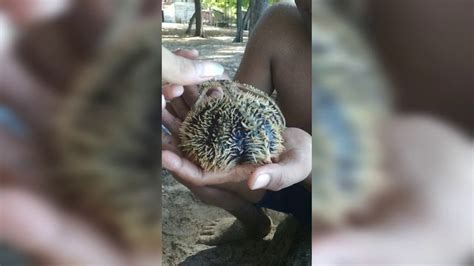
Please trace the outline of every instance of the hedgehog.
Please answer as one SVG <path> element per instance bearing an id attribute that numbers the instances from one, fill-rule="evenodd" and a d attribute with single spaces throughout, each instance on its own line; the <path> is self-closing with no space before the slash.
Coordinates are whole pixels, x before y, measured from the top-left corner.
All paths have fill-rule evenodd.
<path id="1" fill-rule="evenodd" d="M 314 222 L 321 225 L 338 226 L 344 225 L 350 216 L 359 213 L 365 213 L 376 196 L 384 191 L 390 185 L 382 172 L 381 146 L 378 142 L 377 129 L 390 113 L 391 109 L 389 90 L 390 86 L 368 45 L 357 30 L 352 27 L 332 9 L 329 2 L 317 2 L 317 8 L 313 8 L 313 23 L 312 28 L 313 36 L 319 36 L 312 39 L 313 55 L 312 67 L 313 75 L 313 134 L 312 205 Z"/>
<path id="2" fill-rule="evenodd" d="M 160 140 L 159 136 L 160 130 L 161 50 L 159 39 L 160 23 L 148 22 L 125 39 L 107 47 L 92 66 L 80 76 L 72 94 L 66 101 L 54 132 L 55 136 L 54 150 L 56 154 L 50 181 L 50 189 L 67 210 L 78 211 L 97 225 L 120 245 L 128 249 L 156 251 L 161 249 L 161 221 Z"/>
<path id="3" fill-rule="evenodd" d="M 278 106 L 272 98 L 253 86 L 227 80 L 211 80 L 200 85 L 200 96 L 184 120 L 179 130 L 180 148 L 187 157 L 206 171 L 225 171 L 242 164 L 253 164 L 257 165 L 269 163 L 284 150 L 282 133 L 285 127 L 285 119 Z M 222 93 L 215 96 L 208 96 L 209 91 L 220 88 Z"/>

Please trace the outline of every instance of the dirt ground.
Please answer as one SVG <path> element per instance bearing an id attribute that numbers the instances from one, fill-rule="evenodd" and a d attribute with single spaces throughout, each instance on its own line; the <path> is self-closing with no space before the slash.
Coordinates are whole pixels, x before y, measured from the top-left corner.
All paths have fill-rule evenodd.
<path id="1" fill-rule="evenodd" d="M 162 23 L 162 42 L 165 47 L 172 51 L 178 49 L 197 49 L 200 53 L 200 59 L 207 60 L 213 60 L 219 62 L 224 66 L 230 77 L 234 76 L 240 63 L 245 47 L 248 35 L 245 31 L 244 38 L 244 43 L 232 43 L 235 33 L 235 29 L 224 29 L 215 27 L 205 26 L 205 32 L 206 38 L 195 37 L 185 34 L 187 25 L 183 24 L 167 23 Z M 191 32 L 194 33 L 194 28 Z"/>
<path id="2" fill-rule="evenodd" d="M 292 218 L 280 213 L 268 210 L 268 213 L 272 220 L 272 231 L 265 239 L 258 241 L 241 241 L 215 247 L 208 246 L 197 243 L 199 233 L 202 227 L 219 218 L 233 217 L 222 209 L 206 205 L 193 196 L 187 188 L 176 181 L 166 171 L 162 171 L 163 181 L 163 265 L 282 265 L 286 264 L 297 265 L 310 265 L 310 236 L 309 231 L 303 234 L 299 231 L 298 226 Z M 238 67 L 244 51 L 247 34 L 245 34 L 244 43 L 232 43 L 235 31 L 231 29 L 223 29 L 212 27 L 205 27 L 206 38 L 190 37 L 185 34 L 186 25 L 163 23 L 162 41 L 164 46 L 171 50 L 180 49 L 197 49 L 200 53 L 202 59 L 218 61 L 225 67 L 230 77 L 233 77 Z"/>

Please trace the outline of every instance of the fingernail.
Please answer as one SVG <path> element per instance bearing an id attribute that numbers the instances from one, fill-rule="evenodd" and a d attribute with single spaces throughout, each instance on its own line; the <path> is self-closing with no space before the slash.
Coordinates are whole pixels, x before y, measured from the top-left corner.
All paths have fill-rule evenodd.
<path id="1" fill-rule="evenodd" d="M 174 98 L 179 97 L 184 93 L 184 87 L 179 85 L 173 85 L 172 91 L 172 95 Z"/>
<path id="2" fill-rule="evenodd" d="M 271 177 L 270 176 L 269 174 L 263 174 L 259 176 L 258 176 L 255 182 L 252 186 L 251 189 L 254 190 L 260 189 L 266 187 L 270 182 Z"/>
<path id="3" fill-rule="evenodd" d="M 190 51 L 192 52 L 194 56 L 198 57 L 199 55 L 199 51 L 196 49 L 191 49 Z"/>
<path id="4" fill-rule="evenodd" d="M 219 76 L 223 74 L 224 70 L 223 66 L 217 63 L 211 62 L 201 62 L 199 65 L 198 72 L 199 70 L 199 77 L 203 78 L 207 78 Z"/>

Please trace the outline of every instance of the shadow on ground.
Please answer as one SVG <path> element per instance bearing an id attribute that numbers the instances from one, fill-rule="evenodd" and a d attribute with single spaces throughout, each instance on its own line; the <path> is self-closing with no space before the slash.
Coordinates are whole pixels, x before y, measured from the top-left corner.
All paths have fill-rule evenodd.
<path id="1" fill-rule="evenodd" d="M 186 258 L 187 259 L 178 265 L 182 266 L 203 265 L 285 265 L 310 265 L 311 261 L 311 251 L 310 232 L 307 230 L 303 230 L 293 217 L 288 217 L 280 223 L 274 235 L 272 240 L 243 241 L 202 250 L 195 254 Z"/>

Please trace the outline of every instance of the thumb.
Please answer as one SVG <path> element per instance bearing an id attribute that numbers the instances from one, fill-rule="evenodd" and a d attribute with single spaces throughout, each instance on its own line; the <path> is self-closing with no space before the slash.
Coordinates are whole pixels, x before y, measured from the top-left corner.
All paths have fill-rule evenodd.
<path id="1" fill-rule="evenodd" d="M 71 5 L 71 0 L 5 0 L 3 2 L 3 7 L 6 11 L 15 24 L 19 26 L 29 25 L 33 25 L 33 23 L 37 22 L 57 16 L 61 14 L 67 10 Z"/>
<path id="2" fill-rule="evenodd" d="M 176 55 L 171 52 L 164 47 L 162 47 L 163 69 L 163 80 L 170 83 L 181 85 L 190 85 L 200 83 L 215 77 L 221 76 L 225 69 L 219 64 L 213 62 L 192 60 Z"/>
<path id="3" fill-rule="evenodd" d="M 248 181 L 248 185 L 251 190 L 264 189 L 268 189 L 272 190 L 277 191 L 283 188 L 284 184 L 283 183 L 283 177 L 282 179 L 284 169 L 281 165 L 277 164 L 268 164 L 258 168 L 250 177 Z"/>
<path id="4" fill-rule="evenodd" d="M 306 178 L 308 174 L 303 172 L 301 165 L 297 162 L 290 162 L 292 161 L 286 163 L 284 162 L 269 164 L 260 167 L 253 172 L 248 181 L 248 186 L 251 190 L 264 189 L 275 191 L 278 191 L 285 188 L 302 181 Z"/>

